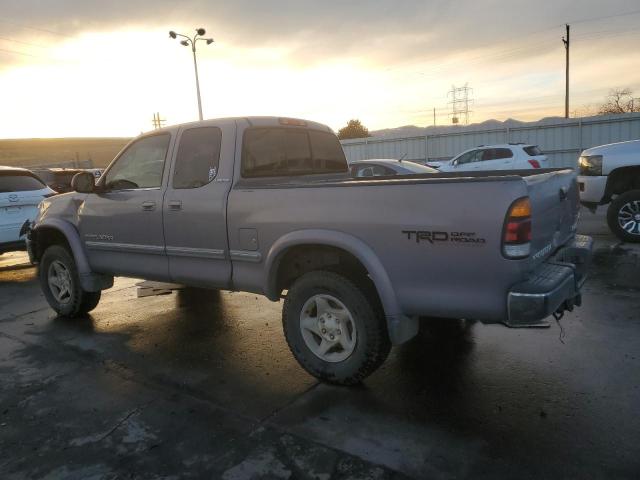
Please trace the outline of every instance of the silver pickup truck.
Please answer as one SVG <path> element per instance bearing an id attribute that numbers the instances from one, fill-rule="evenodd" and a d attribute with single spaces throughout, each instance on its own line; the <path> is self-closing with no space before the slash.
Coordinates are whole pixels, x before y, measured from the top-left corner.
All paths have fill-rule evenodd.
<path id="1" fill-rule="evenodd" d="M 502 323 L 512 327 L 549 325 L 544 319 L 580 305 L 580 290 L 591 254 L 592 239 L 577 235 L 578 193 L 575 173 L 568 169 L 497 172 L 447 173 L 352 179 L 339 141 L 328 127 L 309 121 L 271 117 L 248 117 L 212 120 L 166 128 L 135 138 L 114 160 L 96 184 L 93 175 L 81 172 L 73 179 L 74 192 L 44 200 L 27 236 L 31 260 L 39 265 L 39 277 L 45 297 L 58 314 L 72 317 L 84 315 L 98 305 L 101 290 L 112 287 L 114 275 L 180 283 L 190 286 L 260 293 L 275 302 L 283 298 L 283 329 L 294 356 L 305 369 L 320 379 L 341 384 L 358 383 L 383 363 L 392 345 L 404 342 L 416 335 L 421 317 L 463 318 Z"/>

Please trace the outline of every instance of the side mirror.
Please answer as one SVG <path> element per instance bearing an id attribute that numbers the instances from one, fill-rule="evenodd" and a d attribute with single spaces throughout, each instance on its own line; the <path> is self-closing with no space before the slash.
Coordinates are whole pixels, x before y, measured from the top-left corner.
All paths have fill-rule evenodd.
<path id="1" fill-rule="evenodd" d="M 81 172 L 74 176 L 71 182 L 71 186 L 73 190 L 79 193 L 93 193 L 95 190 L 95 178 L 93 174 L 89 172 Z"/>

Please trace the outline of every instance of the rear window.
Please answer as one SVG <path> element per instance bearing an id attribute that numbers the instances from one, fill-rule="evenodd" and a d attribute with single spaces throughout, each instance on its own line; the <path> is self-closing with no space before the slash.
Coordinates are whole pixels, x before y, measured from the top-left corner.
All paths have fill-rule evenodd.
<path id="1" fill-rule="evenodd" d="M 242 159 L 242 177 L 249 177 L 291 176 L 297 175 L 347 172 L 347 164 L 345 156 L 337 137 L 329 132 L 311 130 L 274 127 L 276 128 L 252 128 L 247 130 L 244 135 Z"/>
<path id="2" fill-rule="evenodd" d="M 0 173 L 0 193 L 18 192 L 27 191 L 32 191 L 41 190 L 47 186 L 37 178 L 29 174 L 17 174 L 13 173 L 9 174 L 4 174 Z"/>
<path id="3" fill-rule="evenodd" d="M 543 155 L 543 153 L 538 146 L 525 146 L 527 147 L 523 147 L 523 150 L 528 154 L 526 155 L 535 156 Z"/>

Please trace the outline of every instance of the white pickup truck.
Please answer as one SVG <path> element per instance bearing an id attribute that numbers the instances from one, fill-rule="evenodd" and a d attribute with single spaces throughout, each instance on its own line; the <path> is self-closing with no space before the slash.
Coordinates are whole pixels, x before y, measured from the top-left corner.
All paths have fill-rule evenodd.
<path id="1" fill-rule="evenodd" d="M 580 175 L 578 179 L 581 203 L 593 211 L 600 205 L 609 204 L 607 215 L 607 220 L 609 227 L 615 235 L 623 241 L 634 242 L 640 242 L 640 139 L 594 147 L 583 151 L 579 159 Z"/>

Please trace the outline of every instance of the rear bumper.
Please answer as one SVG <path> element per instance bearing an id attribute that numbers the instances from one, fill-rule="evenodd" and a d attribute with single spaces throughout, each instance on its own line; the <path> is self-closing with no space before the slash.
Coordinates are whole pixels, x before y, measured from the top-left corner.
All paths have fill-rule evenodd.
<path id="1" fill-rule="evenodd" d="M 508 295 L 508 318 L 504 323 L 511 327 L 530 327 L 545 326 L 549 323 L 542 321 L 547 317 L 556 312 L 560 313 L 566 310 L 572 310 L 574 306 L 579 306 L 581 302 L 580 291 L 585 280 L 592 253 L 593 241 L 589 236 L 577 235 L 572 243 L 562 248 L 551 258 L 541 265 L 533 272 L 528 280 L 512 287 Z"/>

